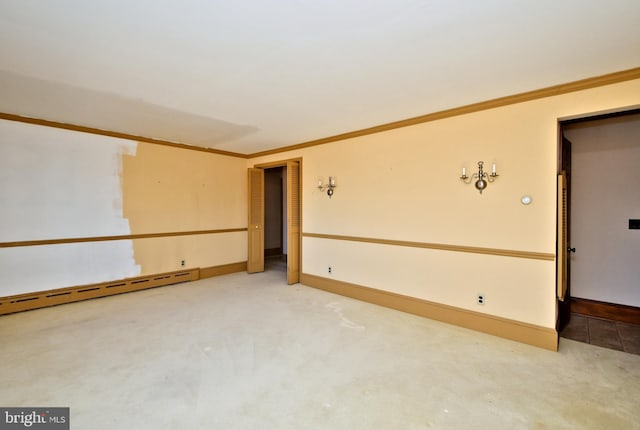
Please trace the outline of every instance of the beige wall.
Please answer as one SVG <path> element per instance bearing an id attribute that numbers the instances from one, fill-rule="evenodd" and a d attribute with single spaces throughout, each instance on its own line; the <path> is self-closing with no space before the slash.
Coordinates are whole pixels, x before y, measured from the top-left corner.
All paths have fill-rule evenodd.
<path id="1" fill-rule="evenodd" d="M 60 190 L 47 183 L 36 168 L 33 172 L 46 189 L 67 199 L 76 216 L 86 208 L 86 202 L 74 190 L 85 180 L 99 188 L 117 178 L 120 186 L 114 196 L 108 196 L 109 208 L 93 208 L 98 220 L 105 210 L 119 226 L 124 219 L 130 234 L 237 228 L 246 228 L 246 166 L 297 157 L 303 157 L 302 199 L 303 233 L 319 233 L 542 253 L 552 256 L 555 252 L 556 177 L 557 167 L 557 119 L 640 104 L 640 79 L 473 113 L 333 143 L 249 160 L 130 141 L 136 152 L 125 151 L 115 142 L 105 142 L 107 155 L 115 159 L 115 171 L 84 170 L 81 176 L 61 165 L 54 168 L 52 175 L 70 187 Z M 555 261 L 361 243 L 305 237 L 302 250 L 302 272 L 331 278 L 550 328 L 555 327 Z M 246 231 L 230 233 L 127 240 L 126 268 L 103 252 L 79 252 L 92 265 L 115 264 L 120 271 L 134 267 L 143 274 L 175 270 L 184 259 L 187 267 L 207 267 L 246 260 Z M 500 176 L 482 195 L 458 179 L 462 165 L 471 173 L 477 161 L 496 162 Z M 51 251 L 46 258 L 17 258 L 32 262 L 41 280 L 47 278 L 49 267 L 38 264 L 42 260 L 51 265 L 67 252 L 64 244 L 40 247 Z M 32 210 L 46 217 L 46 210 L 17 179 L 2 185 L 22 189 L 27 197 L 15 201 L 18 210 Z M 65 152 L 83 151 L 81 158 L 93 159 L 82 142 L 94 139 L 75 132 L 81 139 L 64 141 Z M 338 187 L 332 199 L 317 190 L 317 179 L 335 175 Z M 65 286 L 81 284 L 72 264 L 63 268 Z M 11 235 L 12 225 L 3 230 L 7 240 L 33 240 L 41 237 Z M 48 162 L 46 144 L 32 153 L 44 166 Z M 2 160 L 14 160 L 17 149 L 11 142 L 4 149 L 9 155 Z M 533 204 L 524 207 L 519 199 L 525 194 L 533 197 Z M 112 274 L 102 271 L 93 282 L 108 281 Z M 20 255 L 28 248 L 7 248 L 2 252 Z M 478 292 L 485 295 L 487 304 L 480 306 L 475 303 Z M 37 231 L 19 224 L 24 233 Z M 63 228 L 75 221 L 62 219 Z M 329 265 L 334 269 L 331 275 L 326 272 Z"/>
<path id="2" fill-rule="evenodd" d="M 129 221 L 132 234 L 234 228 L 247 226 L 246 160 L 239 158 L 146 143 L 138 143 L 138 149 L 135 154 L 124 156 L 122 178 L 124 215 Z"/>
<path id="3" fill-rule="evenodd" d="M 124 157 L 122 178 L 124 215 L 129 220 L 132 234 L 247 228 L 246 160 L 239 158 L 139 142 L 137 154 Z M 205 267 L 246 261 L 247 256 L 246 232 L 183 236 L 134 240 L 135 261 L 142 266 L 142 274 L 148 274 L 179 270 L 181 261 L 185 260 L 185 267 Z"/>
<path id="4" fill-rule="evenodd" d="M 303 157 L 303 232 L 366 237 L 555 254 L 557 147 L 557 119 L 640 104 L 640 80 L 636 80 L 507 106 L 323 145 L 248 160 L 250 165 L 296 157 Z M 555 326 L 555 261 L 549 261 L 360 243 L 305 237 L 303 241 L 303 272 L 420 298 L 550 328 Z M 463 165 L 471 172 L 479 160 L 497 163 L 499 178 L 481 195 L 470 185 L 463 185 L 458 178 Z M 331 199 L 316 189 L 318 177 L 326 179 L 329 175 L 336 176 L 338 188 Z M 525 207 L 519 202 L 523 195 L 532 196 L 533 203 Z M 486 295 L 486 305 L 475 304 L 478 292 Z M 326 269 L 330 264 L 333 270 L 331 276 Z"/>

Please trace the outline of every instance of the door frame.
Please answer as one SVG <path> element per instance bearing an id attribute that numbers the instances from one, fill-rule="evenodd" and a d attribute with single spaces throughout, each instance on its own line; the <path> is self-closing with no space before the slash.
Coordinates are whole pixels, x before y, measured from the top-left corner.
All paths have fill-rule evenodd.
<path id="1" fill-rule="evenodd" d="M 571 163 L 572 143 L 564 137 L 564 127 L 569 124 L 578 122 L 587 122 L 619 116 L 631 115 L 640 113 L 640 106 L 627 106 L 599 112 L 586 113 L 557 119 L 558 132 L 557 165 L 557 174 L 560 175 L 564 170 L 566 174 L 567 212 L 567 242 L 562 248 L 574 250 L 571 246 L 570 228 L 572 215 L 570 207 L 571 187 Z M 572 298 L 571 290 L 570 259 L 571 252 L 566 252 L 567 265 L 566 266 L 566 292 L 563 302 L 556 296 L 557 304 L 556 327 L 559 332 L 568 321 L 570 317 Z M 558 204 L 557 211 L 557 219 L 561 216 L 562 207 Z M 556 263 L 558 268 L 561 256 L 557 250 L 556 257 Z M 557 236 L 556 240 L 561 242 L 561 238 Z M 556 292 L 560 286 L 556 284 Z M 558 249 L 561 247 L 558 241 Z"/>
<path id="2" fill-rule="evenodd" d="M 302 227 L 303 223 L 302 218 L 302 209 L 303 205 L 302 196 L 302 186 L 303 168 L 302 157 L 281 160 L 265 163 L 255 164 L 249 168 L 261 169 L 264 170 L 269 168 L 286 167 L 291 163 L 294 162 L 298 164 L 299 172 L 298 198 L 300 211 L 299 216 L 299 230 L 297 240 L 297 254 L 292 259 L 287 253 L 287 266 L 288 280 L 292 261 L 297 261 L 297 280 L 292 283 L 297 283 L 302 272 Z M 290 212 L 289 204 L 293 190 L 288 185 L 286 192 L 286 196 L 282 197 L 287 200 L 287 212 Z M 287 230 L 287 241 L 292 240 L 291 234 L 295 234 L 289 227 Z M 291 247 L 288 246 L 287 252 L 291 253 Z M 287 177 L 290 175 L 287 169 Z"/>

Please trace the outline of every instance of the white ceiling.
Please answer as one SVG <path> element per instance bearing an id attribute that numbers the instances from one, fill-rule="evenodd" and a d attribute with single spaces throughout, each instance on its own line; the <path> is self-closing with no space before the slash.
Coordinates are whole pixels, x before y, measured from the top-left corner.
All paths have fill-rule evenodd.
<path id="1" fill-rule="evenodd" d="M 300 143 L 459 106 L 640 66 L 640 0 L 237 0 L 0 0 L 0 112 L 10 113 L 247 154 Z"/>

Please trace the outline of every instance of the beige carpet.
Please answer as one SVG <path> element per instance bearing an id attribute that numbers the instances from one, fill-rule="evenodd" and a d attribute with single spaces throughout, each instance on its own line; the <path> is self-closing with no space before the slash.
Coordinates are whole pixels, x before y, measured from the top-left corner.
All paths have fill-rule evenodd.
<path id="1" fill-rule="evenodd" d="M 556 353 L 394 311 L 299 285 L 286 286 L 282 271 L 272 270 L 259 275 L 236 274 L 184 284 L 0 317 L 0 406 L 70 406 L 72 429 L 369 429 L 640 429 L 640 356 L 561 339 L 560 352 Z"/>

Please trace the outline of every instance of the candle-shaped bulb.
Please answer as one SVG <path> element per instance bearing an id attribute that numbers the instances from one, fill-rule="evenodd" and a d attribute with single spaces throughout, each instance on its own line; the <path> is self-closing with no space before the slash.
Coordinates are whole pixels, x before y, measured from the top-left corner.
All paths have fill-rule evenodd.
<path id="1" fill-rule="evenodd" d="M 331 186 L 335 186 L 335 180 L 334 178 L 330 176 L 329 178 L 329 182 Z"/>
<path id="2" fill-rule="evenodd" d="M 322 188 L 323 184 L 322 179 L 319 179 L 318 182 L 318 187 L 321 188 Z"/>
<path id="3" fill-rule="evenodd" d="M 496 164 L 497 163 L 493 162 L 492 167 L 492 174 L 495 176 L 497 172 L 496 171 Z"/>
<path id="4" fill-rule="evenodd" d="M 466 177 L 466 168 L 464 167 L 462 167 L 462 177 Z"/>

